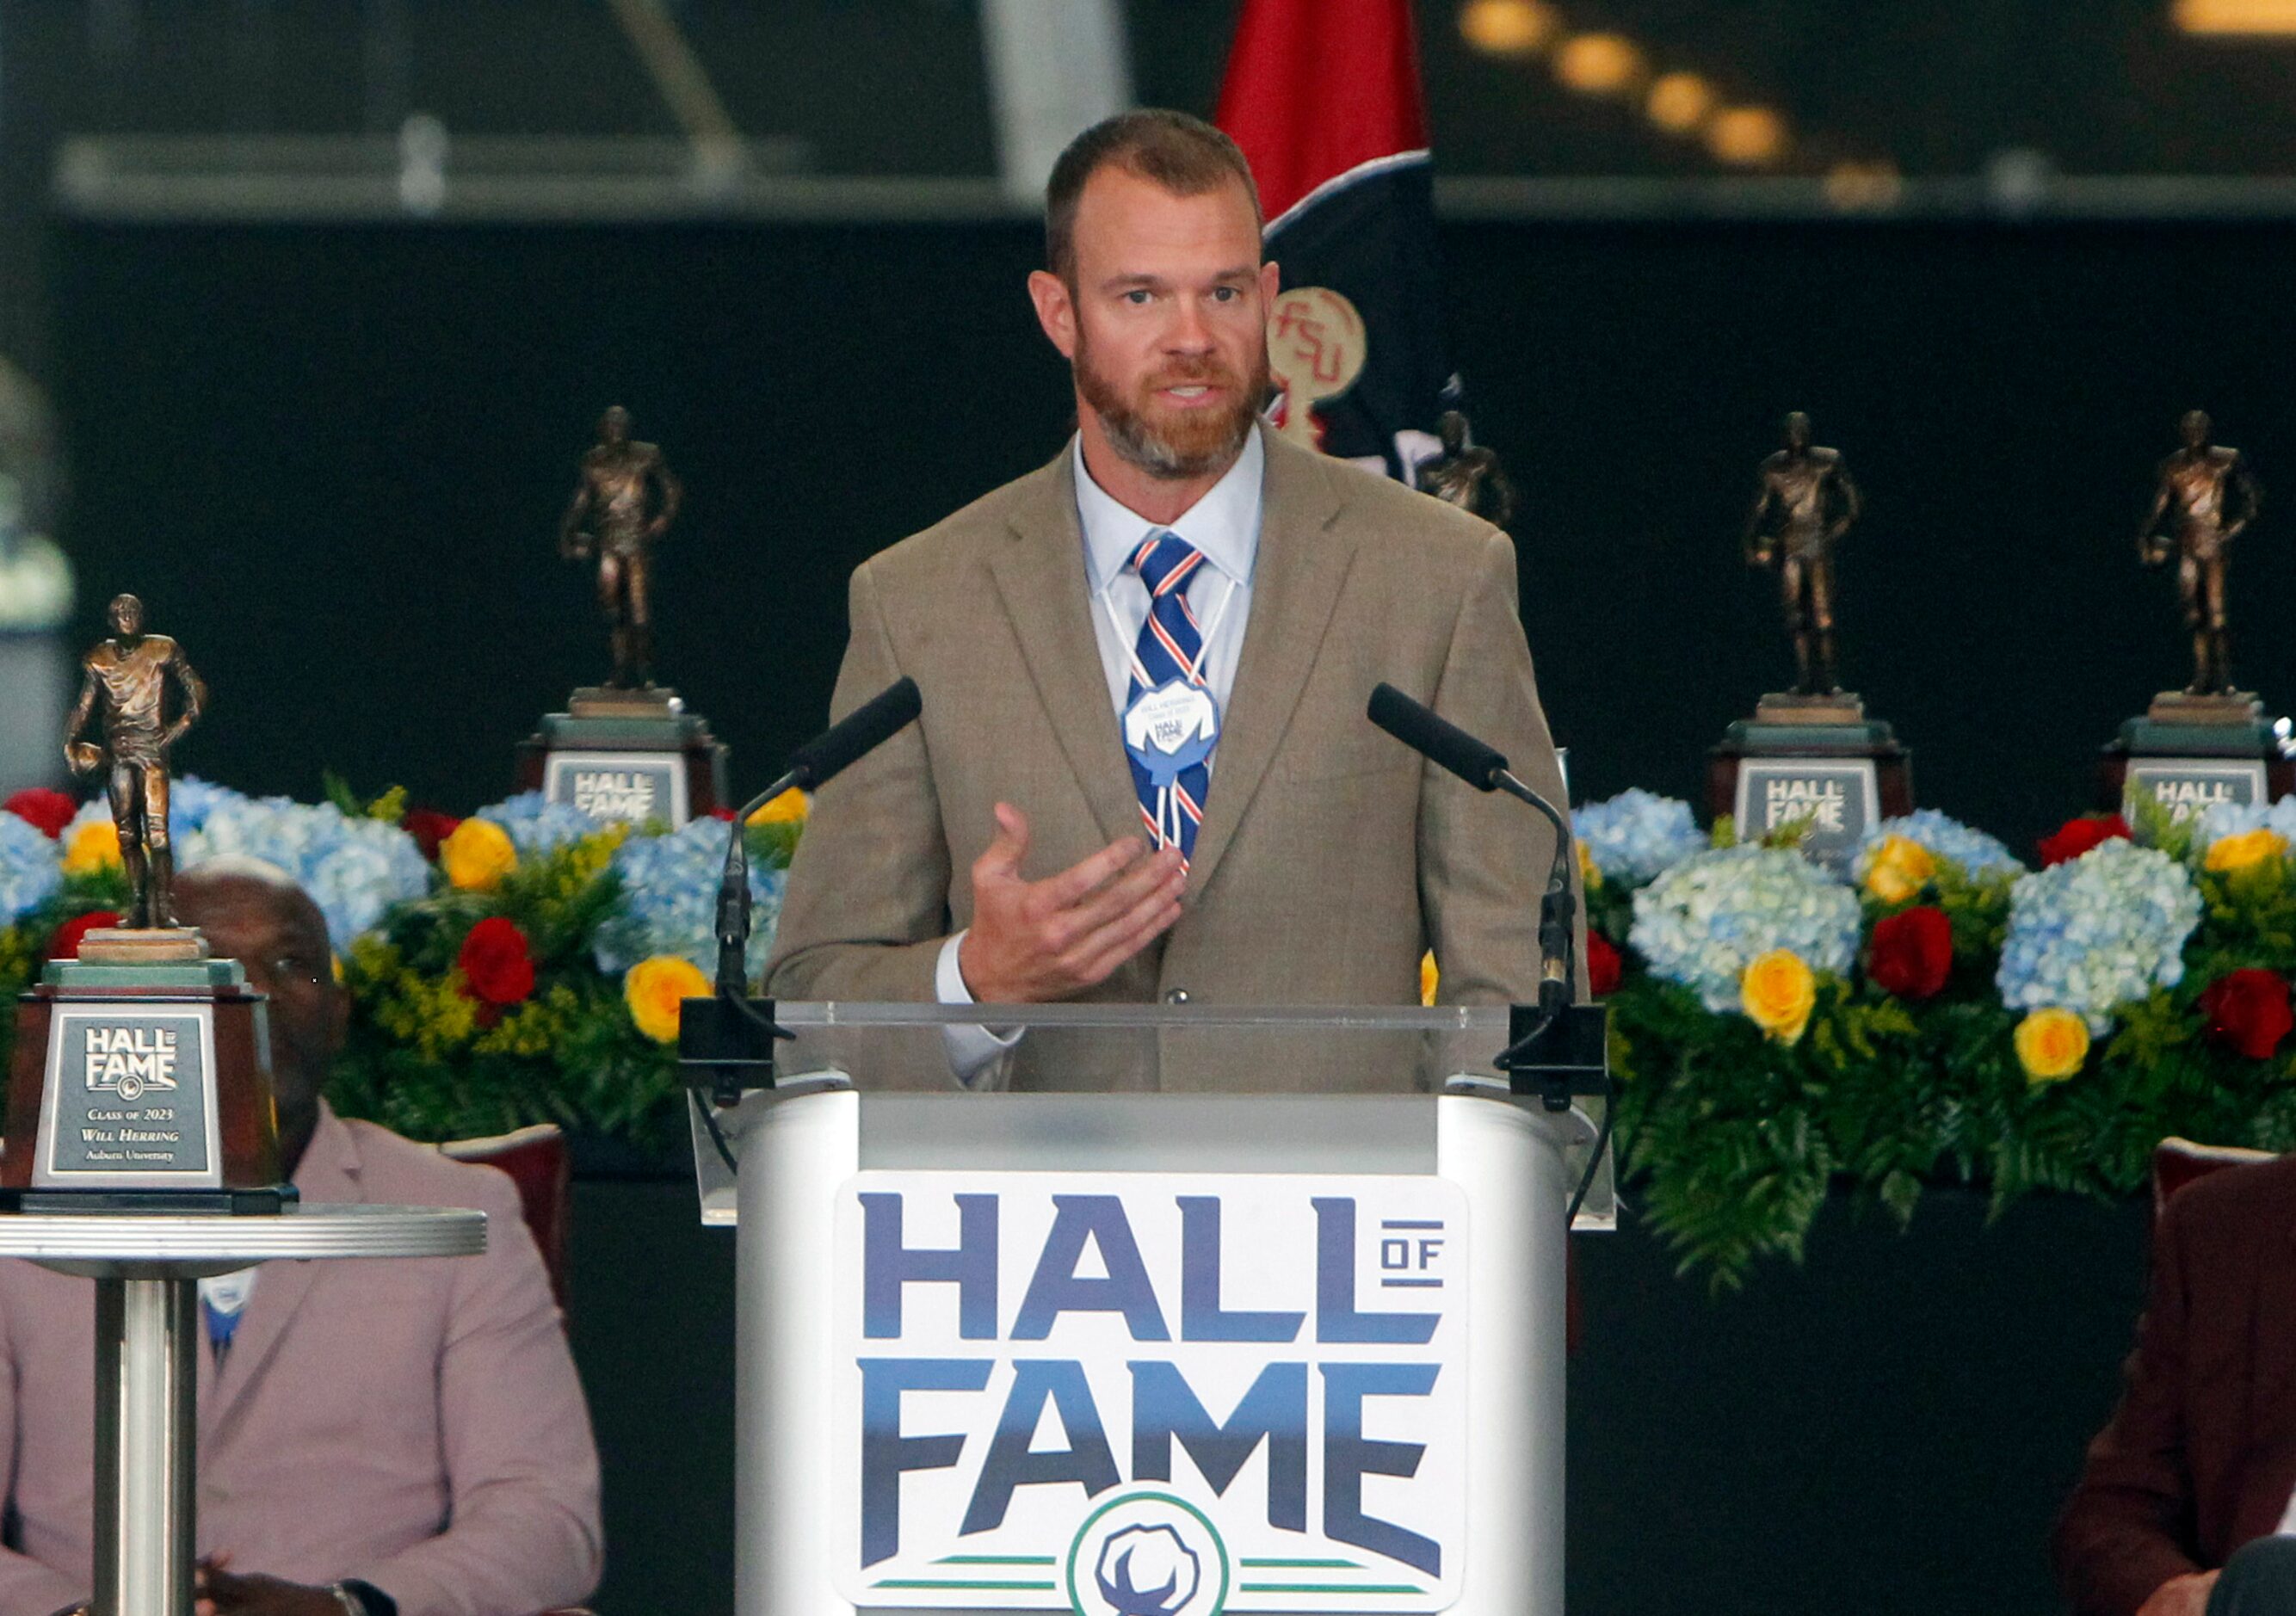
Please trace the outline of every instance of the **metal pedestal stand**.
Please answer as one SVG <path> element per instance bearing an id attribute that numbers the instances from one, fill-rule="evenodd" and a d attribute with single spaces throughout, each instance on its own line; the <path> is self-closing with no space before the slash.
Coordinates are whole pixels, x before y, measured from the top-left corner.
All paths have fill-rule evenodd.
<path id="1" fill-rule="evenodd" d="M 378 1205 L 306 1206 L 272 1215 L 70 1212 L 0 1215 L 0 1256 L 25 1257 L 52 1270 L 96 1280 L 95 1616 L 185 1616 L 192 1607 L 195 1497 L 196 1281 L 271 1259 L 472 1256 L 486 1249 L 485 1214 L 475 1210 Z"/>

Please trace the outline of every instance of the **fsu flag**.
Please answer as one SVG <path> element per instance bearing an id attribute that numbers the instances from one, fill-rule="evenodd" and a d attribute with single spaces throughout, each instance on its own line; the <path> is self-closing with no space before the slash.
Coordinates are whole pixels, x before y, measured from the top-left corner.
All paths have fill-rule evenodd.
<path id="1" fill-rule="evenodd" d="M 1294 441 L 1380 467 L 1406 481 L 1442 448 L 1434 434 L 1439 411 L 1455 404 L 1457 387 L 1445 349 L 1431 194 L 1431 162 L 1409 0 L 1245 0 L 1220 98 L 1216 122 L 1238 144 L 1252 168 L 1267 217 L 1267 254 L 1281 264 L 1283 291 L 1270 317 L 1270 364 L 1281 392 L 1270 418 Z"/>

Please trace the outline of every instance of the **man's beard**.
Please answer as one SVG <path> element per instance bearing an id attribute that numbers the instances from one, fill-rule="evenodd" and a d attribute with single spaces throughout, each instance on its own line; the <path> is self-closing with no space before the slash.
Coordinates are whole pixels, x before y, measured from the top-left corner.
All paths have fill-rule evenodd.
<path id="1" fill-rule="evenodd" d="M 1079 325 L 1073 369 L 1078 391 L 1097 416 L 1111 447 L 1125 460 L 1160 480 L 1185 480 L 1226 470 L 1242 450 L 1269 384 L 1269 369 L 1264 347 L 1256 351 L 1249 379 L 1241 378 L 1216 355 L 1166 365 L 1145 381 L 1131 399 L 1092 362 L 1087 340 Z M 1230 398 L 1226 406 L 1180 411 L 1158 405 L 1153 396 L 1160 390 L 1198 383 L 1222 388 Z"/>

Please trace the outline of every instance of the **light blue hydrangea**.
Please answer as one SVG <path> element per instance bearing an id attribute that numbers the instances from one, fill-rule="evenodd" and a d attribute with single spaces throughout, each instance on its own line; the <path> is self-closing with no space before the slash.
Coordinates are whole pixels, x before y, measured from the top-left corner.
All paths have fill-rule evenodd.
<path id="1" fill-rule="evenodd" d="M 2215 842 L 2231 835 L 2245 833 L 2259 828 L 2269 828 L 2296 844 L 2296 796 L 2284 796 L 2268 803 L 2241 804 L 2221 803 L 2213 805 L 2203 812 L 2194 843 L 2194 853 L 2202 857 Z"/>
<path id="2" fill-rule="evenodd" d="M 421 897 L 429 890 L 430 871 L 413 838 L 397 826 L 375 819 L 346 816 L 332 803 L 299 804 L 283 797 L 250 799 L 232 794 L 211 802 L 199 830 L 177 837 L 179 868 L 228 854 L 261 859 L 282 869 L 310 895 L 325 918 L 333 947 L 343 951 L 356 937 L 376 927 L 391 904 Z"/>
<path id="3" fill-rule="evenodd" d="M 1667 869 L 1708 849 L 1710 840 L 1698 829 L 1689 803 L 1634 788 L 1605 800 L 1581 806 L 1572 814 L 1573 830 L 1603 878 L 1636 885 L 1652 881 Z"/>
<path id="4" fill-rule="evenodd" d="M 1868 870 L 1872 849 L 1888 836 L 1901 836 L 1920 845 L 1940 858 L 1957 863 L 1970 878 L 1979 880 L 1998 876 L 2014 877 L 2024 873 L 2025 867 L 1999 840 L 1934 809 L 1920 809 L 1908 816 L 1884 819 L 1868 829 L 1862 839 L 1853 874 L 1862 882 Z"/>
<path id="5" fill-rule="evenodd" d="M 605 828 L 605 822 L 572 805 L 549 802 L 539 791 L 521 792 L 495 805 L 479 809 L 476 816 L 501 826 L 509 835 L 521 860 L 544 856 Z"/>
<path id="6" fill-rule="evenodd" d="M 2202 917 L 2203 902 L 2186 868 L 2161 851 L 2115 838 L 2077 858 L 2021 877 L 2011 890 L 2011 916 L 1996 982 L 2005 1003 L 2014 1010 L 2061 1007 L 2083 1014 L 2094 1034 L 2106 1031 L 2113 1007 L 2144 997 L 2155 987 L 2174 987 L 2183 977 L 2182 947 Z"/>
<path id="7" fill-rule="evenodd" d="M 10 923 L 55 893 L 62 885 L 60 845 L 28 822 L 11 813 L 0 813 L 0 924 Z"/>
<path id="8" fill-rule="evenodd" d="M 713 975 L 718 954 L 714 931 L 717 896 L 730 826 L 716 818 L 701 818 L 664 836 L 633 834 L 614 851 L 611 866 L 621 880 L 621 895 L 616 912 L 600 925 L 593 945 L 599 970 L 617 977 L 641 960 L 657 955 L 680 956 Z M 746 961 L 752 980 L 761 972 L 778 917 L 784 884 L 783 872 L 763 868 L 753 859 L 748 868 L 753 927 Z"/>
<path id="9" fill-rule="evenodd" d="M 172 782 L 170 791 L 170 824 L 172 835 L 179 837 L 202 828 L 210 814 L 218 807 L 249 800 L 242 792 L 187 775 Z"/>
<path id="10" fill-rule="evenodd" d="M 1775 949 L 1788 948 L 1816 972 L 1846 972 L 1855 956 L 1860 922 L 1860 906 L 1853 889 L 1795 850 L 1749 845 L 1705 851 L 1677 864 L 1634 894 L 1630 944 L 1648 961 L 1654 974 L 1693 988 L 1710 1010 L 1720 1013 L 1740 1009 L 1740 979 L 1750 962 Z"/>

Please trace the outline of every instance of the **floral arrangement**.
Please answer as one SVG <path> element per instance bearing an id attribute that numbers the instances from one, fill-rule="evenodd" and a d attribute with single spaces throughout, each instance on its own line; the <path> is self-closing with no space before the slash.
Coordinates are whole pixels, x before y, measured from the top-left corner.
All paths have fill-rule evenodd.
<path id="1" fill-rule="evenodd" d="M 1693 847 L 1682 834 L 1689 807 L 1633 792 L 1577 811 L 1586 836 L 1590 975 L 1611 1005 L 1619 1131 L 1628 1185 L 1685 1262 L 1727 1284 L 1764 1254 L 1796 1255 L 1828 1188 L 1845 1181 L 1906 1219 L 1928 1183 L 1983 1183 L 1999 1205 L 2035 1189 L 2121 1195 L 2143 1188 L 2152 1145 L 2169 1133 L 2276 1150 L 2295 1149 L 2296 798 L 2177 824 L 2166 816 L 2079 817 L 2039 843 L 2040 867 L 2030 868 L 1994 838 L 1930 809 L 1873 826 L 1842 876 L 1800 856 L 1791 830 L 1767 845 L 1738 846 L 1727 820 Z"/>
<path id="2" fill-rule="evenodd" d="M 684 1127 L 674 1052 L 679 1000 L 709 991 L 715 895 L 727 832 L 726 820 L 703 817 L 673 833 L 657 823 L 633 830 L 525 792 L 462 819 L 408 804 L 399 791 L 364 802 L 334 778 L 323 802 L 253 797 L 191 777 L 175 783 L 170 814 L 179 869 L 228 853 L 275 864 L 311 893 L 324 916 L 352 1008 L 348 1045 L 329 1091 L 338 1108 L 425 1139 L 490 1133 L 545 1119 L 660 1151 Z M 116 831 L 102 801 L 81 806 L 58 792 L 29 791 L 10 798 L 0 813 L 0 992 L 20 992 L 47 958 L 72 956 L 87 929 L 116 922 L 128 898 Z M 804 824 L 805 799 L 789 792 L 746 825 L 753 906 L 752 973 L 769 948 L 788 861 Z M 13 1030 L 0 1024 L 0 1054 Z"/>

